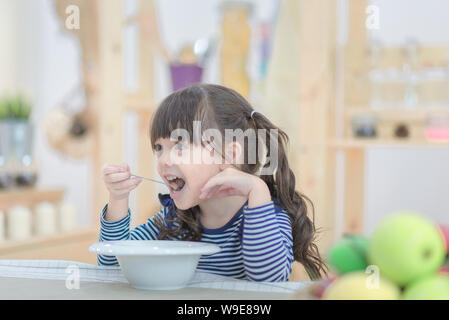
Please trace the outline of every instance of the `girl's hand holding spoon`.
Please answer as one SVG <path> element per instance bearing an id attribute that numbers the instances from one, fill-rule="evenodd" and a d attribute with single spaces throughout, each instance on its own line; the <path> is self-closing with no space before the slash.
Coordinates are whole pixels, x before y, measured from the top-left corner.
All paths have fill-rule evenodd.
<path id="1" fill-rule="evenodd" d="M 126 164 L 117 165 L 109 164 L 104 164 L 102 172 L 104 182 L 109 192 L 109 200 L 105 219 L 109 222 L 114 222 L 126 217 L 129 207 L 129 193 L 133 190 L 141 183 L 143 179 L 167 185 L 164 182 L 148 178 L 142 177 L 132 174 L 128 165 Z"/>
<path id="2" fill-rule="evenodd" d="M 140 178 L 136 178 L 131 174 L 129 166 L 126 164 L 118 165 L 106 164 L 103 168 L 103 179 L 108 190 L 110 195 L 110 199 L 117 200 L 121 200 L 128 199 L 130 192 L 134 189 L 141 183 L 142 179 Z"/>
<path id="3" fill-rule="evenodd" d="M 126 164 L 119 165 L 105 164 L 102 170 L 103 180 L 109 192 L 109 200 L 104 218 L 108 222 L 116 222 L 126 217 L 129 209 L 129 193 L 138 186 L 143 179 L 136 178 L 132 178 L 129 166 Z"/>

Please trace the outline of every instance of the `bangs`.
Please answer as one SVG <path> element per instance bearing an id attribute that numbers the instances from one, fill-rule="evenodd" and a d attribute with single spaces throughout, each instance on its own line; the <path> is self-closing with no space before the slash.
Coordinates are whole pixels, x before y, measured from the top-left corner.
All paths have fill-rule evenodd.
<path id="1" fill-rule="evenodd" d="M 214 122 L 213 111 L 208 105 L 206 95 L 202 88 L 196 86 L 192 86 L 187 88 L 176 91 L 164 99 L 159 106 L 153 116 L 150 129 L 151 147 L 154 151 L 155 142 L 159 139 L 170 138 L 174 130 L 179 129 L 185 129 L 189 135 L 190 144 L 198 144 L 200 141 L 203 146 L 202 138 L 198 141 L 194 141 L 194 137 L 202 137 L 204 130 L 212 127 Z M 200 121 L 200 128 L 194 128 L 194 121 Z M 201 130 L 195 133 L 194 130 Z"/>

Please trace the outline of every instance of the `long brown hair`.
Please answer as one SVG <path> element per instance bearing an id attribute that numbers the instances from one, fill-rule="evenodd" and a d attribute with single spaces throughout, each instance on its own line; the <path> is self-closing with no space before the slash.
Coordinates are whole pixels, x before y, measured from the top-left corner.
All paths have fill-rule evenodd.
<path id="1" fill-rule="evenodd" d="M 261 113 L 255 112 L 251 118 L 253 109 L 247 100 L 236 91 L 219 85 L 211 84 L 198 84 L 174 92 L 164 99 L 152 117 L 150 130 L 151 144 L 153 149 L 158 138 L 169 138 L 173 129 L 184 128 L 190 135 L 190 143 L 200 143 L 204 146 L 203 140 L 199 141 L 194 140 L 195 133 L 201 137 L 204 131 L 211 128 L 218 129 L 225 137 L 225 129 L 242 130 L 253 129 L 257 131 L 264 128 L 267 133 L 273 129 L 277 130 L 277 141 L 270 138 L 264 140 L 267 152 L 269 152 L 271 143 L 275 142 L 277 146 L 277 167 L 272 175 L 260 175 L 267 185 L 273 198 L 282 206 L 289 215 L 292 225 L 293 247 L 294 258 L 303 265 L 311 279 L 317 279 L 327 274 L 327 268 L 320 255 L 318 248 L 315 243 L 317 231 L 314 222 L 314 207 L 312 201 L 304 195 L 295 190 L 296 182 L 295 176 L 289 166 L 286 151 L 289 139 L 286 133 L 276 126 Z M 174 206 L 175 213 L 169 224 L 163 221 L 156 221 L 161 231 L 160 239 L 178 239 L 198 241 L 202 238 L 202 228 L 199 220 L 200 212 L 199 205 L 186 210 L 180 210 Z M 263 165 L 257 149 L 257 161 L 247 161 L 249 155 L 245 153 L 244 160 L 238 169 L 251 174 L 257 174 Z M 201 132 L 194 133 L 193 121 L 201 121 Z M 243 150 L 249 149 L 245 138 Z M 308 215 L 309 210 L 307 204 L 311 207 L 311 219 Z M 221 146 L 213 149 L 220 150 Z"/>

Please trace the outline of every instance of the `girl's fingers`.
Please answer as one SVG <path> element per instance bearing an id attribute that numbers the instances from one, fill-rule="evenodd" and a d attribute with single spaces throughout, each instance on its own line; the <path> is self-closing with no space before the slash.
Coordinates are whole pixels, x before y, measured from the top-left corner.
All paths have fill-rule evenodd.
<path id="1" fill-rule="evenodd" d="M 220 185 L 226 182 L 222 177 L 215 176 L 209 180 L 202 188 L 201 190 L 204 194 L 204 192 L 209 192 L 209 190 L 210 190 L 217 185 Z"/>
<path id="2" fill-rule="evenodd" d="M 136 188 L 137 188 L 137 187 L 140 183 L 140 182 L 134 185 L 131 185 L 130 187 L 116 191 L 116 192 L 123 193 L 129 193 Z"/>
<path id="3" fill-rule="evenodd" d="M 231 188 L 225 188 L 227 189 L 223 189 L 218 192 L 218 196 L 220 197 L 236 195 L 240 194 L 235 190 L 236 189 Z"/>
<path id="4" fill-rule="evenodd" d="M 114 173 L 125 172 L 129 171 L 129 166 L 126 164 L 117 165 L 109 164 L 105 164 L 103 167 L 103 174 L 106 175 Z"/>
<path id="5" fill-rule="evenodd" d="M 226 182 L 225 180 L 220 178 L 220 177 L 215 176 L 212 178 L 202 187 L 201 192 L 200 198 L 206 198 L 211 192 L 215 192 L 218 188 Z"/>
<path id="6" fill-rule="evenodd" d="M 105 182 L 109 183 L 113 183 L 120 182 L 126 180 L 130 178 L 130 173 L 128 172 L 120 172 L 118 173 L 112 173 L 105 176 Z"/>
<path id="7" fill-rule="evenodd" d="M 128 192 L 129 192 L 135 189 L 140 184 L 141 180 L 134 185 L 129 188 L 128 187 Z"/>
<path id="8" fill-rule="evenodd" d="M 211 188 L 206 192 L 204 193 L 203 191 L 203 196 L 200 198 L 208 198 L 212 197 L 221 186 L 222 185 L 215 185 L 215 186 Z"/>
<path id="9" fill-rule="evenodd" d="M 130 188 L 135 188 L 142 180 L 137 178 L 135 179 L 129 179 L 124 181 L 113 183 L 110 184 L 110 188 L 115 191 L 119 191 L 126 190 Z"/>

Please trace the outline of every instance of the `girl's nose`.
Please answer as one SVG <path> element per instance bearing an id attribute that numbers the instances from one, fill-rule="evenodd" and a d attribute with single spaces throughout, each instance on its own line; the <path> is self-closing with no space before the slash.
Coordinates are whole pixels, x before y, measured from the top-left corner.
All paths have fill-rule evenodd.
<path id="1" fill-rule="evenodd" d="M 164 151 L 160 157 L 159 157 L 158 161 L 161 166 L 172 166 L 172 162 L 171 158 L 170 153 L 169 151 Z"/>

